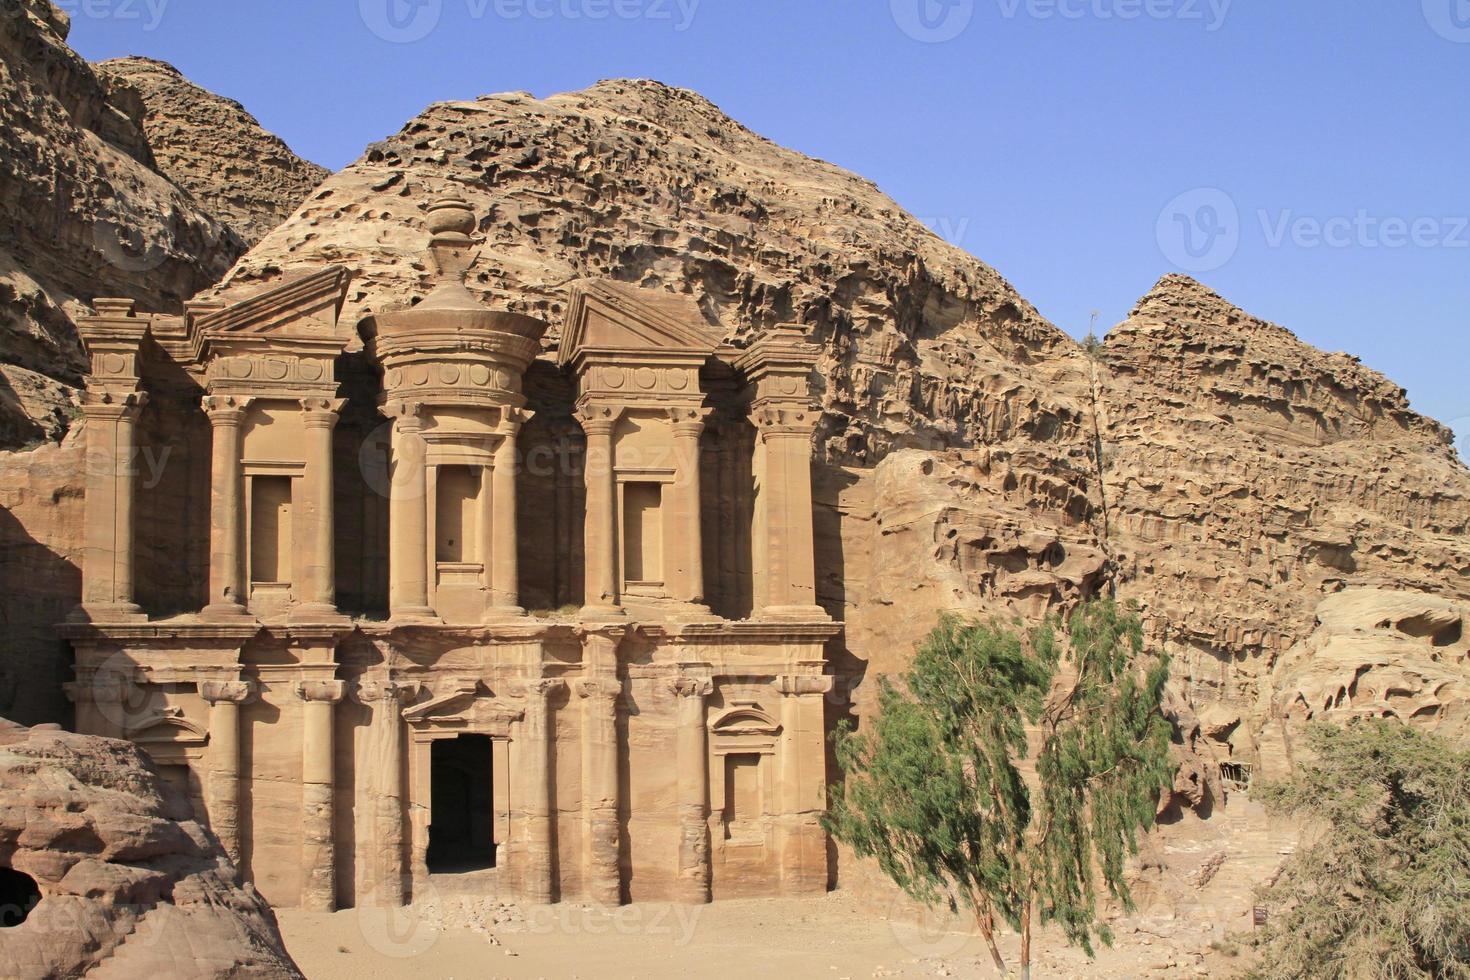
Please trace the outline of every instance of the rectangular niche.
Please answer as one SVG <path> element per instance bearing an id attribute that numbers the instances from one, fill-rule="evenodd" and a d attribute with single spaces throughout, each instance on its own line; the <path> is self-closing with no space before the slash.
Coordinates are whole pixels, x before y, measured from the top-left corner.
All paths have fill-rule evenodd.
<path id="1" fill-rule="evenodd" d="M 764 807 L 761 765 L 763 756 L 758 753 L 735 753 L 724 756 L 725 803 L 724 820 L 729 838 L 756 837 L 761 834 L 761 821 L 764 815 Z"/>
<path id="2" fill-rule="evenodd" d="M 251 478 L 250 575 L 252 583 L 290 583 L 292 579 L 293 542 L 292 537 L 292 478 L 285 476 L 256 476 Z"/>
<path id="3" fill-rule="evenodd" d="M 481 509 L 482 473 L 481 468 L 462 465 L 443 465 L 438 467 L 436 499 L 436 561 L 440 563 L 474 563 L 480 561 L 479 517 Z"/>
<path id="4" fill-rule="evenodd" d="M 663 584 L 663 534 L 661 508 L 662 485 L 654 482 L 629 482 L 623 485 L 624 549 L 624 580 L 628 586 L 657 586 Z"/>

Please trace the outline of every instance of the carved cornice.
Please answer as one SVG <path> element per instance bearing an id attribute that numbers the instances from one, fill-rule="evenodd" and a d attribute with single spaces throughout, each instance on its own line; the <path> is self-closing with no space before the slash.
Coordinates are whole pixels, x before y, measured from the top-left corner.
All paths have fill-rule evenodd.
<path id="1" fill-rule="evenodd" d="M 576 691 L 580 698 L 596 701 L 616 702 L 622 694 L 622 685 L 616 678 L 595 678 L 581 680 L 576 683 Z"/>
<path id="2" fill-rule="evenodd" d="M 713 693 L 713 681 L 709 678 L 686 675 L 682 675 L 670 679 L 667 686 L 670 693 L 681 698 L 704 698 Z"/>
<path id="3" fill-rule="evenodd" d="M 777 676 L 775 684 L 777 690 L 782 696 L 825 695 L 832 691 L 835 679 L 829 675 L 795 674 Z"/>

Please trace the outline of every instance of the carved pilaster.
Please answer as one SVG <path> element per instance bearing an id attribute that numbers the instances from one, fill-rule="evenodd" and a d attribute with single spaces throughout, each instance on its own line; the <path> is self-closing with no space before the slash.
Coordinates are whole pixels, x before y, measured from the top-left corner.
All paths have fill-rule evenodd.
<path id="1" fill-rule="evenodd" d="M 211 503 L 209 601 L 202 612 L 209 618 L 233 618 L 246 615 L 247 592 L 243 540 L 244 521 L 242 428 L 252 398 L 233 395 L 206 395 L 201 403 L 211 422 L 212 440 L 210 494 Z"/>
<path id="2" fill-rule="evenodd" d="M 240 750 L 241 730 L 240 707 L 254 697 L 254 684 L 245 680 L 210 680 L 199 684 L 199 696 L 210 705 L 207 762 L 208 767 L 205 804 L 209 825 L 225 852 L 238 867 L 241 857 L 241 845 L 239 828 L 240 806 Z"/>
<path id="3" fill-rule="evenodd" d="M 372 711 L 361 770 L 366 781 L 364 807 L 368 817 L 364 839 L 371 844 L 372 857 L 365 869 L 371 875 L 369 887 L 363 890 L 367 904 L 390 907 L 402 906 L 407 898 L 407 883 L 404 774 L 406 765 L 405 723 L 402 717 L 403 707 L 414 699 L 421 686 L 416 683 L 385 680 L 364 681 L 359 687 L 358 698 Z"/>
<path id="4" fill-rule="evenodd" d="M 298 555 L 304 556 L 304 568 L 299 585 L 302 601 L 292 613 L 292 620 L 299 622 L 320 622 L 341 619 L 336 607 L 333 463 L 333 431 L 339 419 L 345 399 L 313 396 L 300 400 L 306 444 L 306 456 L 302 482 L 302 501 L 294 516 L 303 547 L 298 549 Z"/>
<path id="5" fill-rule="evenodd" d="M 618 561 L 617 557 L 618 537 L 616 525 L 617 504 L 612 435 L 622 410 L 612 406 L 587 404 L 580 407 L 575 416 L 583 430 L 587 444 L 584 467 L 586 486 L 586 504 L 584 556 L 585 581 L 584 618 L 598 618 L 622 615 L 617 578 Z"/>
<path id="6" fill-rule="evenodd" d="M 523 896 L 529 903 L 548 904 L 556 893 L 553 875 L 553 826 L 550 805 L 551 778 L 550 755 L 553 749 L 553 734 L 550 715 L 550 698 L 566 689 L 565 681 L 557 679 L 538 678 L 525 682 L 522 688 L 526 701 L 517 753 L 521 759 L 518 768 L 524 787 L 523 802 L 519 803 L 523 841 L 520 856 L 523 863 L 518 875 Z M 516 791 L 512 797 L 520 799 L 523 795 Z"/>
<path id="7" fill-rule="evenodd" d="M 583 701 L 583 820 L 585 875 L 589 900 L 606 905 L 616 905 L 621 903 L 621 875 L 619 863 L 618 822 L 619 799 L 617 713 L 622 686 L 614 676 L 579 681 L 575 688 Z"/>
<path id="8" fill-rule="evenodd" d="M 303 701 L 302 782 L 302 907 L 312 911 L 335 911 L 336 881 L 334 801 L 335 793 L 334 740 L 335 705 L 343 698 L 345 683 L 335 680 L 300 681 L 296 686 L 297 696 Z"/>
<path id="9" fill-rule="evenodd" d="M 669 689 L 678 701 L 677 718 L 677 806 L 680 830 L 676 890 L 676 900 L 688 904 L 702 904 L 710 901 L 711 893 L 710 842 L 708 820 L 709 814 L 709 779 L 706 730 L 706 699 L 713 691 L 712 680 L 703 677 L 682 675 L 670 680 Z"/>

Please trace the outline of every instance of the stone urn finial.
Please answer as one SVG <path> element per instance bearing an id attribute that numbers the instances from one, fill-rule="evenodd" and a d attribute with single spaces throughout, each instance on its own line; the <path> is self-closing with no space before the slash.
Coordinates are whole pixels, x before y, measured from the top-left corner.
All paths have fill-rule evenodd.
<path id="1" fill-rule="evenodd" d="M 429 204 L 427 222 L 431 233 L 430 250 L 440 275 L 446 278 L 462 279 L 473 261 L 472 249 L 474 245 L 472 234 L 477 228 L 477 219 L 469 204 L 459 197 L 449 194 Z"/>

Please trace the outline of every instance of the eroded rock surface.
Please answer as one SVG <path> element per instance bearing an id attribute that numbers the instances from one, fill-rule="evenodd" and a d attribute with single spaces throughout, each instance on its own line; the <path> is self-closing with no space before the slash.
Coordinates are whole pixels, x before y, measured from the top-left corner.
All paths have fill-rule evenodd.
<path id="1" fill-rule="evenodd" d="M 257 241 L 286 218 L 330 172 L 297 156 L 280 138 L 265 130 L 239 102 L 211 93 L 188 80 L 172 65 L 148 57 L 127 57 L 94 65 L 114 102 L 136 99 L 141 107 L 141 122 L 159 171 L 237 233 L 247 245 Z"/>
<path id="2" fill-rule="evenodd" d="M 242 882 L 214 839 L 193 818 L 185 799 L 165 783 L 146 756 L 130 742 L 70 734 L 50 727 L 27 729 L 0 720 L 0 866 L 29 875 L 39 887 L 40 899 L 21 925 L 0 930 L 0 963 L 6 976 L 34 978 L 87 977 L 144 980 L 161 977 L 293 979 L 302 977 L 282 945 L 273 913 L 250 884 Z"/>

